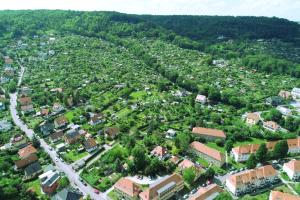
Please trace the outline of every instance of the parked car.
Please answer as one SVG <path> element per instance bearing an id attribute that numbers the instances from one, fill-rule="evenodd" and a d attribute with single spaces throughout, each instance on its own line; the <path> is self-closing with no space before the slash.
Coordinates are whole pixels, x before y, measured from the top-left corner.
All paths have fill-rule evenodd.
<path id="1" fill-rule="evenodd" d="M 95 189 L 94 188 L 94 192 L 97 194 L 99 194 L 99 190 Z"/>

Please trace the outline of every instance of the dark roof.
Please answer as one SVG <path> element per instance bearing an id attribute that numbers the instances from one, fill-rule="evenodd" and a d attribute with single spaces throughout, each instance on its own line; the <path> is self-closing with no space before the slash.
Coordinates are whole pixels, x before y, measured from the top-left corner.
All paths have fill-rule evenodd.
<path id="1" fill-rule="evenodd" d="M 72 130 L 68 130 L 65 135 L 67 139 L 68 138 L 74 138 L 78 136 L 79 135 L 79 131 L 78 130 L 70 129 Z"/>
<path id="2" fill-rule="evenodd" d="M 82 199 L 83 195 L 80 193 L 76 191 L 71 189 L 66 189 L 66 188 L 62 190 L 61 191 L 51 198 L 51 200 L 78 200 Z"/>
<path id="3" fill-rule="evenodd" d="M 39 162 L 34 162 L 36 163 L 31 164 L 24 169 L 25 173 L 26 176 L 30 176 L 42 170 L 41 166 L 40 166 Z"/>
<path id="4" fill-rule="evenodd" d="M 64 133 L 63 130 L 59 130 L 54 133 L 50 135 L 50 139 L 53 141 L 54 140 L 56 140 L 63 137 Z"/>
<path id="5" fill-rule="evenodd" d="M 25 158 L 20 160 L 14 161 L 17 168 L 19 169 L 25 167 L 30 164 L 38 160 L 38 156 L 37 158 L 36 154 L 33 154 L 29 155 L 29 156 Z"/>
<path id="6" fill-rule="evenodd" d="M 91 138 L 87 138 L 89 139 L 85 140 L 83 144 L 86 149 L 89 149 L 94 147 L 98 145 L 97 144 L 95 140 L 96 139 Z"/>

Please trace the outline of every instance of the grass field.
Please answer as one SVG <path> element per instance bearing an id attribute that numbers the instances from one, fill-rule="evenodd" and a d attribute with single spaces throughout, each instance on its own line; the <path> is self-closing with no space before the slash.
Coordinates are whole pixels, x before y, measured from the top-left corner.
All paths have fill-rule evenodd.
<path id="1" fill-rule="evenodd" d="M 76 150 L 72 150 L 67 153 L 63 155 L 64 159 L 68 162 L 74 162 L 88 155 L 88 152 L 84 151 L 86 152 L 78 153 Z"/>

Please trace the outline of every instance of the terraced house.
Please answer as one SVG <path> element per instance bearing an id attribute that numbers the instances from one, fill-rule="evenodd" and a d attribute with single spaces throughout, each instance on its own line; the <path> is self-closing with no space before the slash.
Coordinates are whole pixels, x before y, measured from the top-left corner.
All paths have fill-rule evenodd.
<path id="1" fill-rule="evenodd" d="M 291 180 L 300 180 L 300 160 L 293 160 L 289 161 L 290 162 L 284 164 L 283 167 L 283 171 L 287 173 L 287 174 Z"/>
<path id="2" fill-rule="evenodd" d="M 226 180 L 226 186 L 229 191 L 235 195 L 239 196 L 240 195 L 252 192 L 256 189 L 260 189 L 271 185 L 272 184 L 277 183 L 279 180 L 276 170 L 270 165 L 265 166 L 254 169 L 248 170 L 229 176 Z"/>
<path id="3" fill-rule="evenodd" d="M 219 194 L 223 192 L 222 188 L 216 184 L 212 184 L 210 185 L 206 186 L 208 187 L 200 188 L 195 194 L 188 199 L 190 200 L 212 200 L 216 198 Z"/>
<path id="4" fill-rule="evenodd" d="M 191 151 L 200 157 L 217 166 L 221 167 L 225 162 L 225 158 L 224 154 L 219 151 L 209 147 L 197 141 L 195 141 L 191 143 L 190 146 Z"/>
<path id="5" fill-rule="evenodd" d="M 225 133 L 221 130 L 214 129 L 208 128 L 198 127 L 194 127 L 192 131 L 192 133 L 196 136 L 203 138 L 204 138 L 209 141 L 213 141 L 217 139 L 225 140 L 226 138 L 226 137 Z"/>
<path id="6" fill-rule="evenodd" d="M 183 180 L 181 176 L 175 173 L 162 179 L 155 183 L 150 185 L 148 189 L 139 194 L 140 199 L 143 200 L 166 200 L 172 198 L 175 194 L 179 192 L 184 188 L 184 184 Z"/>
<path id="7" fill-rule="evenodd" d="M 141 189 L 137 184 L 130 180 L 126 178 L 121 178 L 114 186 L 114 191 L 117 193 L 118 197 L 127 200 L 134 200 L 138 199 L 138 196 L 141 191 Z"/>

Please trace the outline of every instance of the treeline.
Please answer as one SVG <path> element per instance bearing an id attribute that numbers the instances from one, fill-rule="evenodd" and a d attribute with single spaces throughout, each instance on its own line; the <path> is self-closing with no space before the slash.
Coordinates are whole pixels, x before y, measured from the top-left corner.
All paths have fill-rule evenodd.
<path id="1" fill-rule="evenodd" d="M 263 17 L 243 17 L 221 16 L 159 16 L 145 15 L 141 17 L 148 21 L 150 21 L 167 29 L 171 30 L 180 35 L 196 40 L 210 40 L 208 41 L 216 40 L 219 36 L 223 36 L 232 39 L 270 39 L 274 38 L 292 41 L 299 36 L 299 24 L 288 20 L 274 17 L 273 18 Z"/>
<path id="2" fill-rule="evenodd" d="M 274 58 L 268 55 L 258 54 L 260 55 L 251 55 L 247 56 L 242 59 L 242 63 L 246 66 L 250 68 L 262 71 L 269 73 L 280 74 L 288 74 L 295 77 L 299 78 L 300 76 L 300 65 L 289 61 L 284 59 L 280 59 Z"/>

